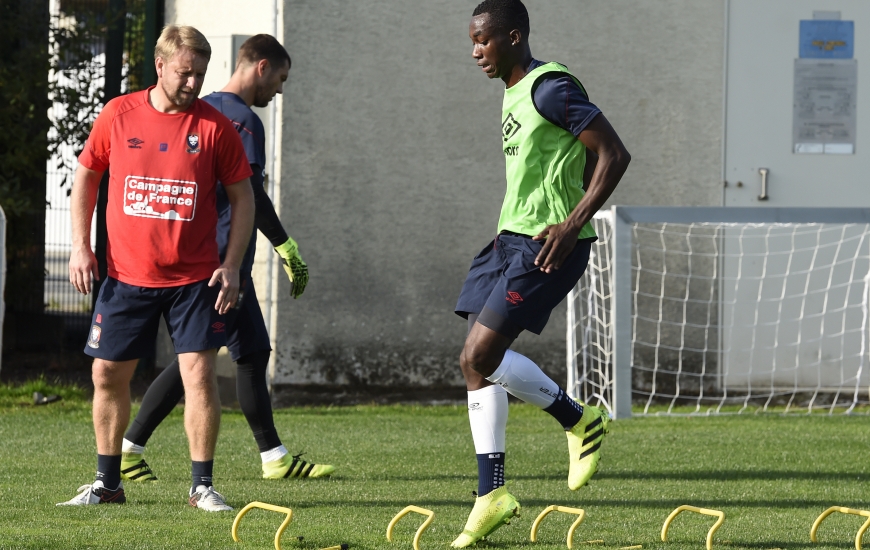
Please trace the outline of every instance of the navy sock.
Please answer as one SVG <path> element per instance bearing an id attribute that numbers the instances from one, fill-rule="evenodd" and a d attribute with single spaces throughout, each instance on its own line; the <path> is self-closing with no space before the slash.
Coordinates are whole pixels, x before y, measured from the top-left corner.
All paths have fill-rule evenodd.
<path id="1" fill-rule="evenodd" d="M 121 459 L 121 455 L 103 455 L 97 454 L 97 463 L 96 480 L 102 481 L 105 488 L 112 490 L 116 489 L 119 485 L 121 481 L 120 477 Z"/>
<path id="2" fill-rule="evenodd" d="M 209 487 L 213 485 L 213 468 L 214 460 L 207 461 L 192 461 L 192 487 L 194 491 L 198 486 L 202 485 Z"/>
<path id="3" fill-rule="evenodd" d="M 479 480 L 478 489 L 478 496 L 483 496 L 504 485 L 505 484 L 504 477 L 505 453 L 487 453 L 483 454 L 477 454 Z"/>
<path id="4" fill-rule="evenodd" d="M 574 427 L 581 419 L 583 412 L 583 406 L 570 397 L 560 387 L 558 395 L 553 403 L 548 407 L 543 410 L 553 416 L 563 427 L 567 431 Z"/>

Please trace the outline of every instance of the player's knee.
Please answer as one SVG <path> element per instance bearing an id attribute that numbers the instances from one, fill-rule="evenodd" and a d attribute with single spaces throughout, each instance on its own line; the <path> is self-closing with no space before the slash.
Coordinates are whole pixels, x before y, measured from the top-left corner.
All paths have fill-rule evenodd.
<path id="1" fill-rule="evenodd" d="M 209 367 L 200 367 L 198 368 L 193 368 L 189 371 L 188 376 L 183 377 L 183 383 L 186 393 L 197 392 L 208 392 L 217 387 L 217 378 L 214 370 Z"/>
<path id="2" fill-rule="evenodd" d="M 467 341 L 460 356 L 460 366 L 464 372 L 474 372 L 485 377 L 490 375 L 497 369 L 500 359 L 492 351 L 489 347 L 480 345 Z"/>
<path id="3" fill-rule="evenodd" d="M 208 357 L 204 354 L 194 353 L 179 355 L 179 365 L 182 378 L 186 387 L 190 384 L 207 384 L 216 377 L 214 361 L 210 361 Z"/>
<path id="4" fill-rule="evenodd" d="M 126 372 L 116 364 L 98 359 L 93 362 L 92 369 L 92 381 L 96 389 L 114 389 L 130 382 Z"/>

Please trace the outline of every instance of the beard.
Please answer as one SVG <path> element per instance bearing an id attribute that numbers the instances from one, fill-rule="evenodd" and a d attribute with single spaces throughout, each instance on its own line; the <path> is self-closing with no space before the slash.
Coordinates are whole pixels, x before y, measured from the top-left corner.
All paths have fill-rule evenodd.
<path id="1" fill-rule="evenodd" d="M 255 92 L 254 98 L 252 104 L 255 107 L 263 108 L 268 106 L 274 95 L 274 93 L 270 92 L 264 87 L 259 87 Z"/>
<path id="2" fill-rule="evenodd" d="M 270 101 L 271 101 L 271 97 L 269 97 L 258 90 L 254 98 L 253 102 L 253 106 L 261 108 L 267 107 Z"/>
<path id="3" fill-rule="evenodd" d="M 183 93 L 183 88 L 169 89 L 165 83 L 162 86 L 164 92 L 169 100 L 175 105 L 180 108 L 186 108 L 190 106 L 197 97 L 198 94 L 194 93 L 195 92 Z"/>

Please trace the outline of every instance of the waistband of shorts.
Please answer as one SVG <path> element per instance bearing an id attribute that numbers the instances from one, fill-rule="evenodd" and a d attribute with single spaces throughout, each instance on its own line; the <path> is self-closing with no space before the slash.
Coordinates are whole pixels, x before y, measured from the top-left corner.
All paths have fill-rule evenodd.
<path id="1" fill-rule="evenodd" d="M 507 230 L 503 230 L 498 233 L 499 236 L 503 235 L 523 238 L 532 239 L 533 237 L 534 236 L 514 232 Z"/>

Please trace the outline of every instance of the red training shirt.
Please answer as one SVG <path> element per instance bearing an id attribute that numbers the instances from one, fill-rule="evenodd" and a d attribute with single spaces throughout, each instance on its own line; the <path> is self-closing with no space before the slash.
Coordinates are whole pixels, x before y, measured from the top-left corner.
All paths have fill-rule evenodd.
<path id="1" fill-rule="evenodd" d="M 128 284 L 144 287 L 173 287 L 209 279 L 220 264 L 216 239 L 216 184 L 232 185 L 252 175 L 242 142 L 231 122 L 218 111 L 199 98 L 182 113 L 161 113 L 151 106 L 148 96 L 151 89 L 118 97 L 107 103 L 95 121 L 86 145 L 79 158 L 80 165 L 95 171 L 110 169 L 110 175 L 106 218 L 108 236 L 107 257 L 108 276 Z"/>

